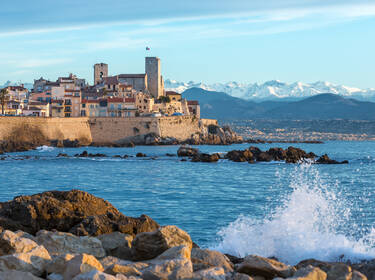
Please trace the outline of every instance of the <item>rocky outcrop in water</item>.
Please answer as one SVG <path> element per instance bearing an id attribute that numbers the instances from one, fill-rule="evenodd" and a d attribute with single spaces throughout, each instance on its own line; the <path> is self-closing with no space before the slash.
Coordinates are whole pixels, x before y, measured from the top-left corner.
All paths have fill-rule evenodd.
<path id="1" fill-rule="evenodd" d="M 297 163 L 305 161 L 309 161 L 313 163 L 320 164 L 347 164 L 349 161 L 344 161 L 340 162 L 332 160 L 326 155 L 321 156 L 318 160 L 314 160 L 318 156 L 311 152 L 308 153 L 303 150 L 299 148 L 293 147 L 289 147 L 285 150 L 281 148 L 270 148 L 269 150 L 265 151 L 260 150 L 258 147 L 251 146 L 250 148 L 243 150 L 234 150 L 227 152 L 224 156 L 225 159 L 236 162 L 247 162 L 251 163 L 258 162 L 283 161 L 287 163 Z M 185 146 L 181 146 L 177 153 L 181 157 L 191 157 L 193 162 L 214 162 L 218 161 L 222 157 L 218 154 L 208 154 L 200 153 L 198 149 L 192 148 Z"/>
<path id="2" fill-rule="evenodd" d="M 76 235 L 88 235 L 95 236 L 116 231 L 132 235 L 142 232 L 153 231 L 160 226 L 145 214 L 138 218 L 127 217 L 121 213 L 107 201 L 82 191 L 76 190 L 70 191 L 54 191 L 46 192 L 29 196 L 20 196 L 15 198 L 11 201 L 0 203 L 0 227 L 14 231 L 19 230 L 34 234 L 43 229 L 48 230 L 55 230 L 72 233 Z"/>
<path id="3" fill-rule="evenodd" d="M 326 262 L 311 259 L 302 261 L 295 266 L 282 263 L 274 258 L 251 255 L 240 258 L 223 254 L 214 250 L 202 249 L 194 245 L 188 233 L 175 226 L 166 226 L 160 227 L 153 221 L 152 226 L 134 229 L 134 224 L 141 225 L 138 220 L 131 224 L 133 234 L 128 234 L 117 231 L 103 234 L 93 231 L 95 236 L 81 236 L 63 231 L 72 227 L 75 219 L 79 222 L 87 216 L 93 217 L 105 215 L 126 217 L 106 201 L 84 192 L 74 190 L 67 192 L 47 192 L 30 196 L 17 197 L 13 201 L 1 203 L 1 221 L 14 217 L 14 224 L 19 223 L 25 229 L 33 229 L 28 232 L 4 229 L 0 235 L 0 279 L 16 280 L 20 279 L 79 280 L 93 280 L 102 279 L 106 280 L 171 279 L 242 280 L 298 279 L 303 280 L 336 280 L 340 279 L 355 280 L 374 279 L 375 273 L 374 261 L 368 261 L 357 264 Z M 51 231 L 50 228 L 55 228 L 61 231 Z M 107 227 L 104 220 L 103 228 Z"/>

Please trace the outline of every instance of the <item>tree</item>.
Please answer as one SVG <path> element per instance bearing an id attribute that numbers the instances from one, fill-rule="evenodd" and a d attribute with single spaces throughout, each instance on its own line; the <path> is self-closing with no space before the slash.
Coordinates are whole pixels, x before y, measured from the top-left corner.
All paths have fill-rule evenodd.
<path id="1" fill-rule="evenodd" d="M 4 109 L 7 100 L 9 99 L 8 93 L 8 89 L 4 88 L 0 90 L 0 102 L 2 109 L 2 115 L 4 115 L 5 107 Z"/>
<path id="2" fill-rule="evenodd" d="M 169 96 L 160 96 L 158 100 L 163 103 L 170 103 L 171 101 Z"/>

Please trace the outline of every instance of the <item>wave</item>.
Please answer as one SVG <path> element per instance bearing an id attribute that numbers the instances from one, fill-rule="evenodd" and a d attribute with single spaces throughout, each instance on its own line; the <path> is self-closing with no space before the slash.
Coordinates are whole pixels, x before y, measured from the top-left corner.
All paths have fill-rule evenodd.
<path id="1" fill-rule="evenodd" d="M 40 146 L 36 148 L 39 152 L 47 152 L 51 151 L 55 149 L 54 147 L 49 147 L 51 146 L 42 145 L 44 146 Z"/>
<path id="2" fill-rule="evenodd" d="M 291 176 L 290 185 L 292 192 L 284 198 L 281 198 L 281 205 L 269 214 L 262 220 L 258 220 L 251 217 L 242 215 L 236 220 L 218 232 L 220 242 L 214 249 L 241 257 L 252 254 L 268 257 L 272 256 L 289 264 L 295 264 L 304 259 L 313 258 L 325 261 L 339 261 L 350 260 L 354 262 L 362 260 L 375 258 L 375 229 L 373 228 L 360 236 L 355 236 L 362 233 L 361 226 L 354 223 L 351 214 L 350 202 L 344 199 L 339 190 L 339 186 L 328 187 L 320 177 L 317 167 L 306 163 L 296 166 L 294 172 Z"/>

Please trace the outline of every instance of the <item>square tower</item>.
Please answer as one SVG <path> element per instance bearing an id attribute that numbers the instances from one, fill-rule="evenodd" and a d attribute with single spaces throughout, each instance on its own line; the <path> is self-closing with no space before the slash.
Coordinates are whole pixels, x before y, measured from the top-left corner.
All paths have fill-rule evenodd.
<path id="1" fill-rule="evenodd" d="M 145 70 L 147 77 L 147 84 L 148 90 L 152 96 L 156 99 L 160 98 L 159 97 L 164 95 L 163 80 L 162 81 L 161 70 L 161 62 L 159 58 L 155 57 L 146 57 L 145 60 Z"/>
<path id="2" fill-rule="evenodd" d="M 94 65 L 94 85 L 101 83 L 104 77 L 108 77 L 108 64 L 102 63 L 98 63 Z"/>

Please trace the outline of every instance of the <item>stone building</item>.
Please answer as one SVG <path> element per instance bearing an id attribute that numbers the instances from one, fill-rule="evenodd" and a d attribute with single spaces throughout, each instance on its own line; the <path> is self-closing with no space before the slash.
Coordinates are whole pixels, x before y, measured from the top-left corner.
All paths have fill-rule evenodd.
<path id="1" fill-rule="evenodd" d="M 94 85 L 97 85 L 101 83 L 104 77 L 108 77 L 108 64 L 102 63 L 98 63 L 94 65 Z"/>
<path id="2" fill-rule="evenodd" d="M 156 99 L 160 98 L 159 97 L 164 95 L 164 82 L 161 73 L 161 62 L 159 58 L 155 57 L 146 57 L 145 62 L 145 70 L 147 77 L 148 90 L 151 95 Z"/>

